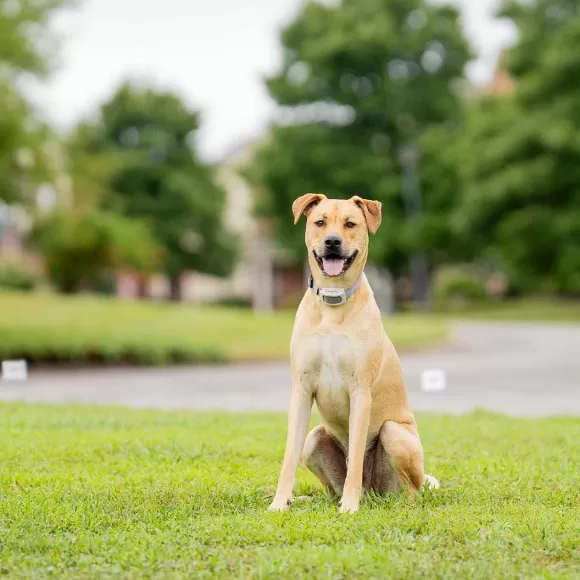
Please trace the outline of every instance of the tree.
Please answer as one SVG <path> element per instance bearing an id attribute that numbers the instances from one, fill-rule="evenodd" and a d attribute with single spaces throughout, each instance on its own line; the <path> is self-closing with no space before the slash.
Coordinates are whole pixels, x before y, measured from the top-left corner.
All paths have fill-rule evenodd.
<path id="1" fill-rule="evenodd" d="M 453 125 L 440 124 L 427 129 L 419 141 L 420 150 L 422 154 L 420 166 L 421 184 L 423 194 L 423 213 L 417 220 L 413 227 L 408 228 L 411 239 L 409 247 L 424 248 L 428 253 L 430 265 L 434 268 L 444 264 L 467 262 L 474 256 L 474 247 L 468 236 L 458 236 L 455 223 L 457 207 L 461 204 L 463 196 L 463 186 L 458 165 L 462 155 L 458 143 L 465 116 L 462 112 L 461 122 Z"/>
<path id="2" fill-rule="evenodd" d="M 20 189 L 23 167 L 19 166 L 18 150 L 23 150 L 29 142 L 26 130 L 26 122 L 30 117 L 29 107 L 15 89 L 6 82 L 0 85 L 0 201 L 6 201 L 11 202 L 17 199 Z"/>
<path id="3" fill-rule="evenodd" d="M 71 4 L 71 0 L 16 0 L 12 2 L 3 1 L 0 10 L 0 61 L 3 65 L 2 75 L 6 76 L 23 73 L 30 73 L 36 75 L 45 75 L 50 71 L 52 60 L 56 52 L 57 45 L 49 27 L 50 20 L 56 11 Z"/>
<path id="4" fill-rule="evenodd" d="M 498 16 L 512 20 L 518 28 L 518 43 L 507 53 L 507 64 L 509 72 L 516 78 L 520 78 L 527 74 L 537 70 L 543 57 L 544 51 L 543 40 L 551 39 L 558 35 L 564 25 L 578 16 L 578 0 L 534 0 L 530 1 L 512 0 L 504 0 L 498 12 Z"/>
<path id="5" fill-rule="evenodd" d="M 60 291 L 67 293 L 111 287 L 118 269 L 131 269 L 144 278 L 155 271 L 163 256 L 162 250 L 155 240 L 149 227 L 142 220 L 125 216 L 107 207 L 112 194 L 110 184 L 116 172 L 123 168 L 128 160 L 126 156 L 117 152 L 97 153 L 87 152 L 87 145 L 93 134 L 94 127 L 80 124 L 62 144 L 67 163 L 67 172 L 72 181 L 72 198 L 49 211 L 38 215 L 29 239 L 44 259 L 48 277 Z"/>
<path id="6" fill-rule="evenodd" d="M 395 273 L 406 271 L 410 251 L 427 243 L 438 245 L 443 228 L 431 228 L 431 237 L 419 235 L 420 222 L 406 223 L 402 196 L 399 157 L 401 147 L 408 144 L 427 145 L 426 131 L 458 119 L 460 110 L 458 99 L 451 85 L 460 78 L 471 53 L 461 31 L 458 12 L 449 6 L 430 4 L 422 0 L 344 0 L 336 5 L 310 2 L 283 32 L 281 38 L 285 56 L 280 72 L 267 80 L 268 91 L 282 109 L 284 121 L 273 127 L 268 140 L 258 152 L 248 174 L 259 190 L 258 212 L 274 219 L 278 241 L 298 256 L 302 255 L 302 233 L 292 228 L 288 213 L 292 200 L 304 192 L 317 191 L 343 198 L 355 194 L 382 201 L 384 221 L 372 250 L 371 259 L 384 262 Z M 432 192 L 427 186 L 424 193 L 426 211 L 444 212 L 445 202 L 429 200 Z M 439 151 L 430 140 L 425 162 L 437 165 Z M 452 199 L 457 193 L 450 190 L 447 194 Z"/>
<path id="7" fill-rule="evenodd" d="M 37 221 L 31 237 L 37 248 L 44 258 L 48 276 L 60 291 L 70 293 L 92 289 L 119 268 L 130 268 L 139 271 L 152 271 L 158 262 L 160 252 L 145 224 L 137 220 L 128 219 L 120 215 L 95 208 L 63 211 L 45 216 Z"/>
<path id="8" fill-rule="evenodd" d="M 465 197 L 459 209 L 460 221 L 464 232 L 473 232 L 487 248 L 484 253 L 502 266 L 515 290 L 556 292 L 562 294 L 580 294 L 580 175 L 577 170 L 580 160 L 580 15 L 576 2 L 560 0 L 539 0 L 529 3 L 510 3 L 503 13 L 512 16 L 520 31 L 520 41 L 507 56 L 508 68 L 518 84 L 514 97 L 488 100 L 473 112 L 465 134 L 461 164 L 465 186 Z"/>
<path id="9" fill-rule="evenodd" d="M 56 49 L 56 45 L 50 32 L 49 21 L 56 11 L 69 4 L 69 0 L 16 0 L 12 2 L 1 2 L 0 7 L 0 116 L 0 200 L 12 202 L 18 200 L 21 193 L 24 172 L 38 181 L 45 177 L 50 162 L 45 158 L 42 147 L 49 135 L 48 128 L 36 120 L 33 111 L 22 95 L 15 81 L 24 75 L 43 76 L 49 72 Z"/>
<path id="10" fill-rule="evenodd" d="M 236 257 L 236 239 L 224 226 L 222 218 L 225 204 L 225 194 L 215 183 L 211 168 L 203 164 L 196 155 L 194 138 L 199 125 L 199 115 L 189 110 L 175 95 L 124 83 L 107 103 L 102 106 L 98 122 L 91 130 L 83 129 L 84 154 L 100 159 L 117 157 L 116 166 L 111 172 L 107 182 L 112 194 L 104 199 L 104 206 L 130 218 L 142 220 L 151 230 L 157 242 L 164 250 L 163 270 L 170 279 L 173 299 L 180 299 L 180 279 L 183 272 L 189 270 L 224 276 L 230 273 Z"/>

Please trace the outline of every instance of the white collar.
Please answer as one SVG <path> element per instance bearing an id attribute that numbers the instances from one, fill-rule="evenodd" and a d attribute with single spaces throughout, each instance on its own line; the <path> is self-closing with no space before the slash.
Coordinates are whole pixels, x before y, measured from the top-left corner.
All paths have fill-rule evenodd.
<path id="1" fill-rule="evenodd" d="M 345 304 L 350 297 L 355 293 L 361 282 L 363 274 L 361 271 L 361 273 L 353 285 L 353 286 L 347 289 L 339 288 L 319 288 L 315 283 L 312 275 L 309 276 L 308 287 L 313 289 L 324 303 L 330 306 L 339 306 Z"/>

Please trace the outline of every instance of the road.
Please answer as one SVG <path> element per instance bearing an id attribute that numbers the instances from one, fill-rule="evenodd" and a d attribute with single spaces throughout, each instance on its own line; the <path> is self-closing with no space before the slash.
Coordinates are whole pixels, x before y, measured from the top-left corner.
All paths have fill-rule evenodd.
<path id="1" fill-rule="evenodd" d="M 411 404 L 416 411 L 439 411 L 460 413 L 479 408 L 505 413 L 514 416 L 573 415 L 580 416 L 580 326 L 501 323 L 462 323 L 457 325 L 451 343 L 443 348 L 419 353 L 402 353 L 402 362 Z M 229 365 L 167 368 L 34 371 L 27 382 L 22 383 L 0 382 L 0 400 L 55 403 L 74 402 L 90 404 L 110 404 L 137 407 L 210 409 L 287 411 L 290 390 L 289 367 L 287 363 Z M 439 393 L 423 393 L 420 388 L 420 377 L 423 369 L 443 369 L 447 376 L 447 389 Z"/>

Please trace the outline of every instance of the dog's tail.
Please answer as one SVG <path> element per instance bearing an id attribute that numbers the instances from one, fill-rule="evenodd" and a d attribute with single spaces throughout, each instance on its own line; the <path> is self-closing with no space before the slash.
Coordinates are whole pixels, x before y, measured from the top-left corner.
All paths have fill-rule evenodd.
<path id="1" fill-rule="evenodd" d="M 433 476 L 431 475 L 425 474 L 424 487 L 428 487 L 432 489 L 438 489 L 440 488 L 440 484 L 438 480 Z"/>

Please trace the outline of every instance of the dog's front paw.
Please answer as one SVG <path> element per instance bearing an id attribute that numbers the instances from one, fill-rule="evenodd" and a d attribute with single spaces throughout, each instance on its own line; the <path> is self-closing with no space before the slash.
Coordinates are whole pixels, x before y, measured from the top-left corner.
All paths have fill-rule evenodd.
<path id="1" fill-rule="evenodd" d="M 344 495 L 341 501 L 340 509 L 340 513 L 354 513 L 359 510 L 360 498 L 360 494 L 350 494 L 348 495 Z"/>
<path id="2" fill-rule="evenodd" d="M 282 511 L 287 510 L 291 503 L 291 499 L 282 497 L 275 497 L 273 501 L 269 507 L 269 511 Z"/>

